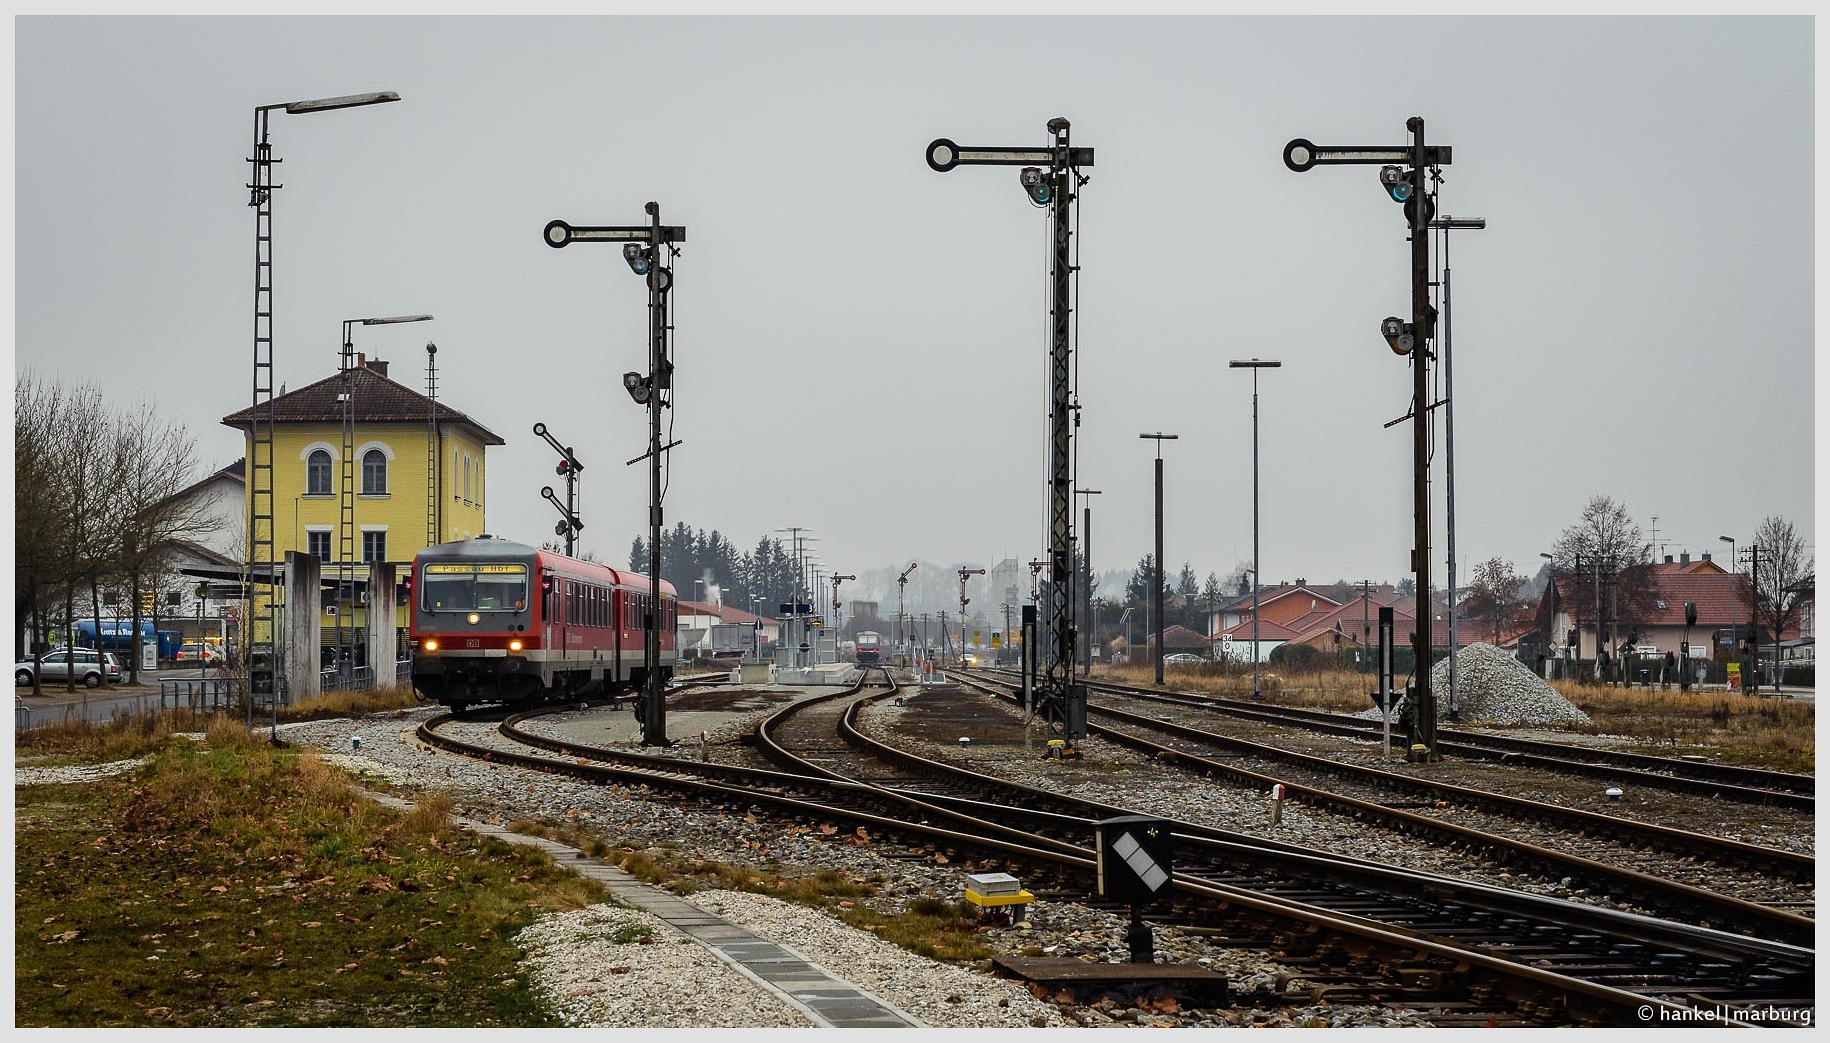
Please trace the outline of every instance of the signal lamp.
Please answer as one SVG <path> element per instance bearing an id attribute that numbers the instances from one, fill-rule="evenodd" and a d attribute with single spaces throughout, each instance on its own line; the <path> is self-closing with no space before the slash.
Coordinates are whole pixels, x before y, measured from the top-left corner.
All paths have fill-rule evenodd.
<path id="1" fill-rule="evenodd" d="M 1020 182 L 1034 205 L 1047 206 L 1052 200 L 1052 187 L 1041 169 L 1036 167 L 1025 167 L 1020 172 Z"/>
<path id="2" fill-rule="evenodd" d="M 1380 334 L 1388 343 L 1394 353 L 1400 355 L 1408 355 L 1412 350 L 1414 342 L 1414 332 L 1412 325 L 1394 316 L 1388 316 L 1380 322 Z"/>
<path id="3" fill-rule="evenodd" d="M 640 276 L 646 276 L 649 272 L 652 262 L 650 250 L 635 243 L 627 243 L 623 249 L 624 259 L 634 273 Z"/>
<path id="4" fill-rule="evenodd" d="M 1380 182 L 1393 200 L 1400 203 L 1407 201 L 1411 196 L 1413 187 L 1403 168 L 1397 165 L 1386 165 L 1381 167 L 1379 174 Z"/>
<path id="5" fill-rule="evenodd" d="M 634 371 L 628 371 L 623 376 L 623 384 L 633 401 L 639 405 L 646 405 L 650 397 L 649 381 L 641 373 Z"/>

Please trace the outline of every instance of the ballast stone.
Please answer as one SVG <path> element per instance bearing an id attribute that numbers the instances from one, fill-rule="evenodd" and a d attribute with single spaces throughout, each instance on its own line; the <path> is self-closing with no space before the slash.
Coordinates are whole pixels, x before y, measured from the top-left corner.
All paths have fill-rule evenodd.
<path id="1" fill-rule="evenodd" d="M 1458 649 L 1456 701 L 1463 722 L 1496 725 L 1554 726 L 1585 726 L 1593 723 L 1586 713 L 1563 697 L 1513 655 L 1491 644 L 1475 643 Z M 1449 708 L 1449 663 L 1446 658 L 1434 665 L 1430 676 L 1438 721 L 1447 720 Z M 1404 698 L 1400 697 L 1394 715 L 1402 708 Z M 1376 707 L 1368 716 L 1378 716 Z"/>

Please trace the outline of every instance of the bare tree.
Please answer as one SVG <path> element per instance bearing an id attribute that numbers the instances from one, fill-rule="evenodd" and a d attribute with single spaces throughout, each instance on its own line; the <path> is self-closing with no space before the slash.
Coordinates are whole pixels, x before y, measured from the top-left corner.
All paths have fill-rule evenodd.
<path id="1" fill-rule="evenodd" d="M 64 406 L 63 389 L 54 383 L 42 381 L 28 369 L 15 378 L 15 603 L 17 620 L 30 620 L 30 643 L 16 631 L 16 662 L 31 656 L 34 695 L 41 693 L 40 678 L 48 609 L 59 584 L 67 557 L 62 548 L 62 520 L 56 508 L 61 477 L 57 464 L 56 434 Z"/>
<path id="2" fill-rule="evenodd" d="M 1503 628 L 1514 623 L 1525 604 L 1520 588 L 1527 582 L 1526 578 L 1516 573 L 1511 563 L 1496 556 L 1478 564 L 1472 570 L 1467 597 L 1464 604 L 1470 617 L 1484 619 L 1491 624 L 1494 644 L 1499 644 Z"/>
<path id="3" fill-rule="evenodd" d="M 1753 584 L 1743 587 L 1751 601 L 1750 618 L 1767 628 L 1774 645 L 1775 689 L 1781 676 L 1778 645 L 1785 630 L 1797 622 L 1802 602 L 1814 594 L 1814 558 L 1807 558 L 1804 541 L 1791 521 L 1770 515 L 1759 523 L 1754 534 L 1754 543 L 1758 550 L 1758 571 Z"/>
<path id="4" fill-rule="evenodd" d="M 1585 579 L 1597 585 L 1600 603 L 1586 605 L 1578 615 L 1592 621 L 1606 619 L 1618 624 L 1635 623 L 1655 610 L 1656 590 L 1652 575 L 1652 548 L 1624 505 L 1603 493 L 1590 498 L 1579 521 L 1563 530 L 1552 547 L 1558 570 L 1574 577 L 1581 589 L 1594 589 L 1583 584 Z M 1598 646 L 1604 632 L 1597 626 Z"/>
<path id="5" fill-rule="evenodd" d="M 131 598 L 134 653 L 130 653 L 129 680 L 137 684 L 139 667 L 138 640 L 141 622 L 139 592 L 144 581 L 161 574 L 173 540 L 181 536 L 194 539 L 212 532 L 217 524 L 199 499 L 177 496 L 190 482 L 196 463 L 196 443 L 182 422 L 162 420 L 151 404 L 144 404 L 119 417 L 115 425 L 113 464 L 113 503 L 119 516 L 115 564 L 135 594 Z M 162 584 L 154 584 L 155 591 L 162 595 Z"/>

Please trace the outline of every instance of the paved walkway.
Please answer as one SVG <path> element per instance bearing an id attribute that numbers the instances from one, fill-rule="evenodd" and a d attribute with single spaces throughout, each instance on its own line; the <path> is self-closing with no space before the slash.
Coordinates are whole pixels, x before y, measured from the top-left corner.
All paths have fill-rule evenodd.
<path id="1" fill-rule="evenodd" d="M 760 937 L 681 898 L 642 882 L 624 871 L 591 858 L 583 852 L 552 840 L 516 833 L 504 827 L 454 816 L 455 824 L 502 841 L 541 848 L 560 864 L 605 885 L 617 898 L 658 917 L 708 949 L 716 957 L 807 1016 L 818 1026 L 836 1028 L 881 1028 L 926 1027 L 914 1017 L 814 965 L 790 949 Z M 383 794 L 362 790 L 367 797 L 399 810 L 411 810 L 413 802 Z"/>

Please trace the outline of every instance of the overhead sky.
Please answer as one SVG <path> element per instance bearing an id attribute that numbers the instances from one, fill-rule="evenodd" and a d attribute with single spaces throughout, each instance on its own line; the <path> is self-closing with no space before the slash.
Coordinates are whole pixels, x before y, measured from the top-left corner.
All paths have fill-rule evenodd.
<path id="1" fill-rule="evenodd" d="M 1260 546 L 1264 579 L 1400 579 L 1412 548 L 1412 439 L 1410 367 L 1378 337 L 1379 319 L 1409 313 L 1407 229 L 1370 166 L 1286 170 L 1283 144 L 1404 145 L 1411 115 L 1454 154 L 1441 188 L 1442 212 L 1489 223 L 1452 238 L 1456 543 L 1461 572 L 1494 555 L 1528 573 L 1597 492 L 1620 499 L 1664 552 L 1713 552 L 1773 514 L 1814 531 L 1814 30 L 1810 18 L 430 18 L 29 17 L 15 20 L 16 369 L 100 382 L 117 402 L 151 399 L 199 436 L 202 468 L 240 457 L 241 437 L 218 421 L 250 403 L 254 232 L 246 185 L 256 105 L 391 89 L 401 103 L 273 119 L 277 378 L 294 389 L 335 372 L 343 319 L 428 311 L 433 323 L 359 329 L 355 349 L 390 360 L 394 379 L 423 391 L 426 340 L 439 343 L 440 397 L 509 440 L 489 453 L 488 528 L 528 543 L 551 538 L 554 454 L 529 429 L 542 420 L 580 455 L 582 547 L 619 564 L 646 523 L 645 416 L 619 386 L 623 371 L 645 369 L 646 291 L 609 245 L 544 246 L 545 223 L 639 224 L 648 200 L 689 233 L 676 267 L 677 394 L 666 521 L 720 531 L 745 548 L 779 527 L 809 527 L 828 566 L 855 573 L 912 560 L 990 563 L 1046 551 L 1047 212 L 1029 206 L 1012 168 L 928 169 L 927 142 L 1041 147 L 1057 115 L 1096 156 L 1078 208 L 1080 487 L 1092 487 L 1097 567 L 1130 566 L 1152 546 L 1152 432 L 1165 432 L 1167 561 L 1223 574 L 1253 554 L 1252 378 L 1228 359 L 1280 358 L 1259 380 Z M 1436 578 L 1442 583 L 1447 416 L 1435 411 Z"/>

